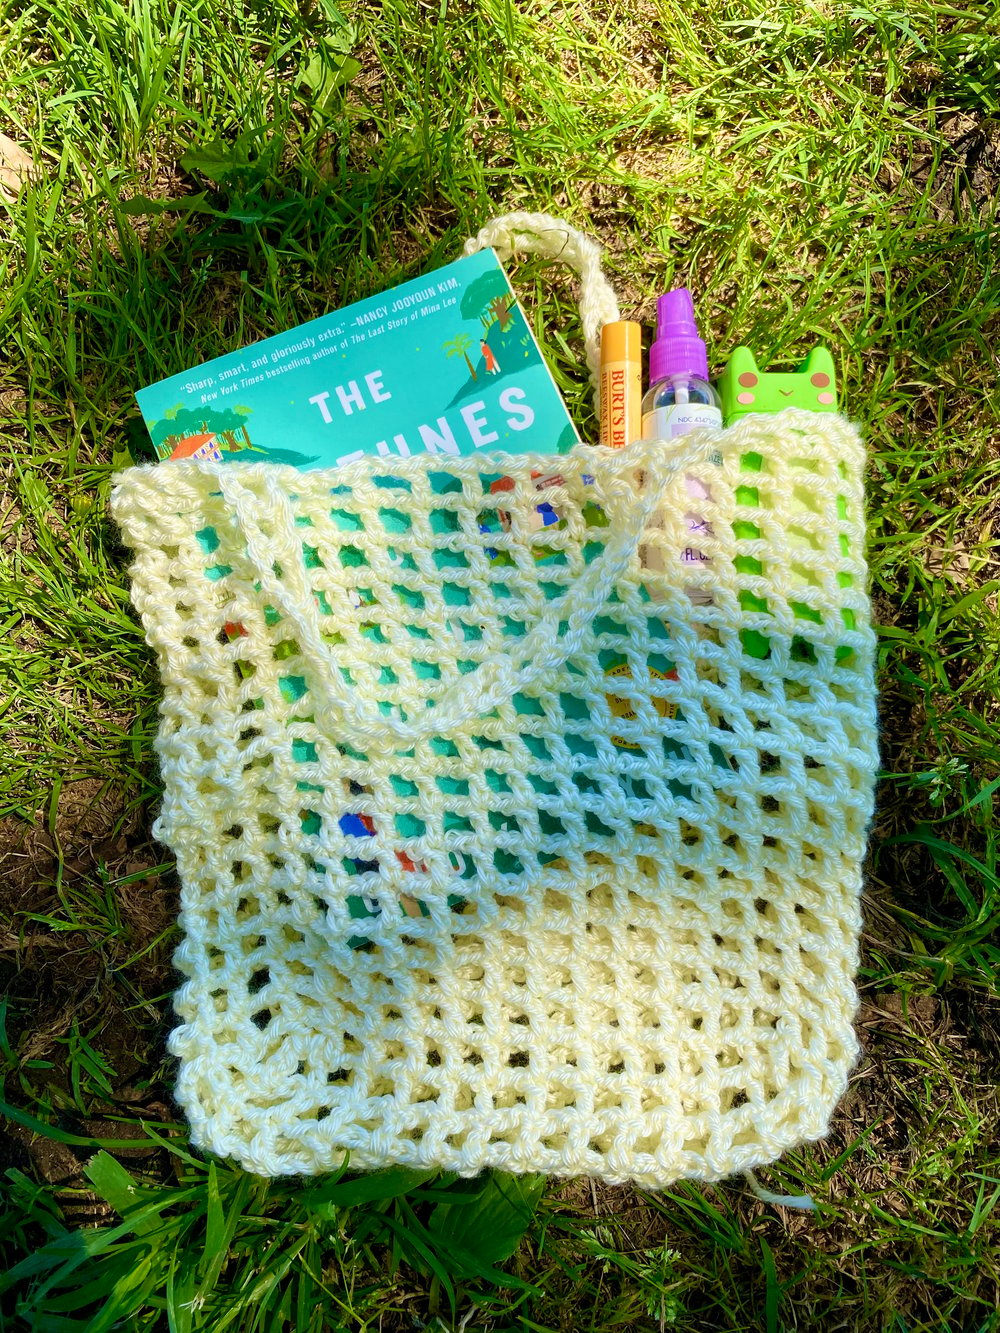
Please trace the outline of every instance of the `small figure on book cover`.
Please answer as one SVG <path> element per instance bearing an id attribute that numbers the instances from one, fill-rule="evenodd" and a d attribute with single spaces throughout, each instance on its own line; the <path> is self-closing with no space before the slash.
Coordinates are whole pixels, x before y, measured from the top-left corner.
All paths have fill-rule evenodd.
<path id="1" fill-rule="evenodd" d="M 481 348 L 485 364 L 485 369 L 487 374 L 496 374 L 500 373 L 500 365 L 494 353 L 485 339 L 481 339 Z"/>

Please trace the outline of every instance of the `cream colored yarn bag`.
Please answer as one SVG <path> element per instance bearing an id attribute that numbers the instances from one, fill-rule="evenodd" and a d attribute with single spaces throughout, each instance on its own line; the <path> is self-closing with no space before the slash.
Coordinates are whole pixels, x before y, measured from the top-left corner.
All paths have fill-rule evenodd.
<path id="1" fill-rule="evenodd" d="M 661 1186 L 684 1176 L 710 1181 L 763 1163 L 824 1134 L 852 1064 L 860 873 L 877 759 L 872 637 L 864 560 L 863 455 L 856 432 L 840 417 L 792 411 L 667 443 L 554 455 L 372 458 L 332 471 L 297 472 L 282 466 L 183 462 L 131 469 L 117 477 L 112 510 L 135 554 L 132 594 L 163 676 L 158 752 L 166 794 L 154 833 L 175 852 L 182 888 L 177 1089 L 196 1143 L 264 1175 L 304 1173 L 401 1163 L 471 1174 L 490 1166 Z M 593 244 L 550 218 L 516 214 L 488 226 L 467 248 L 534 249 L 578 268 L 591 369 L 601 321 L 618 317 Z M 694 574 L 678 557 L 689 540 L 685 474 L 705 479 L 703 562 Z M 561 522 L 537 526 L 538 472 L 559 477 L 544 494 Z"/>

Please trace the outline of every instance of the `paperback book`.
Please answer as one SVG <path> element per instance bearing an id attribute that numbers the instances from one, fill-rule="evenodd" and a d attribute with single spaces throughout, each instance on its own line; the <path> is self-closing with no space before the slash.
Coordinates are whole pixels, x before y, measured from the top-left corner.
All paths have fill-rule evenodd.
<path id="1" fill-rule="evenodd" d="M 578 436 L 495 252 L 483 250 L 400 286 L 141 389 L 136 396 L 159 460 L 268 461 L 308 469 L 338 466 L 368 455 L 469 454 L 478 451 L 563 453 L 578 442 Z"/>

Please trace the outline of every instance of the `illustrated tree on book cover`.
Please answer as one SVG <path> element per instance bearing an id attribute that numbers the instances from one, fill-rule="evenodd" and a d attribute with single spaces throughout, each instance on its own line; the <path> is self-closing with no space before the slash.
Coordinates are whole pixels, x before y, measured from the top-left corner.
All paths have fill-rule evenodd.
<path id="1" fill-rule="evenodd" d="M 153 426 L 151 433 L 159 457 L 180 458 L 184 457 L 205 458 L 220 458 L 224 452 L 234 453 L 246 450 L 261 451 L 252 441 L 246 424 L 252 410 L 243 406 L 222 409 L 202 408 L 187 408 L 178 406 L 165 412 L 163 418 Z"/>
<path id="2" fill-rule="evenodd" d="M 503 272 L 497 269 L 486 272 L 469 285 L 462 298 L 460 309 L 464 319 L 478 318 L 487 334 L 494 323 L 499 323 L 501 331 L 505 331 L 511 320 L 514 300 Z"/>
<path id="3" fill-rule="evenodd" d="M 465 320 L 476 320 L 483 331 L 471 339 L 463 334 L 443 345 L 448 357 L 459 355 L 458 351 L 448 350 L 460 344 L 471 376 L 455 395 L 452 405 L 480 391 L 477 386 L 483 377 L 500 380 L 538 361 L 538 353 L 503 271 L 495 268 L 484 273 L 469 285 L 461 300 L 460 311 Z M 472 342 L 478 342 L 481 353 L 474 366 L 466 351 Z"/>
<path id="4" fill-rule="evenodd" d="M 314 457 L 294 450 L 253 442 L 246 420 L 252 415 L 252 409 L 242 405 L 218 409 L 207 407 L 186 408 L 179 405 L 166 411 L 163 418 L 153 424 L 150 431 L 159 459 L 227 462 L 236 461 L 260 461 L 246 458 L 248 454 L 262 456 L 271 462 L 301 467 L 315 461 Z"/>
<path id="5" fill-rule="evenodd" d="M 468 335 L 463 333 L 445 342 L 442 347 L 449 359 L 459 356 L 463 357 L 468 367 L 473 383 L 478 379 L 477 373 L 468 355 L 468 350 L 473 344 L 473 339 Z"/>

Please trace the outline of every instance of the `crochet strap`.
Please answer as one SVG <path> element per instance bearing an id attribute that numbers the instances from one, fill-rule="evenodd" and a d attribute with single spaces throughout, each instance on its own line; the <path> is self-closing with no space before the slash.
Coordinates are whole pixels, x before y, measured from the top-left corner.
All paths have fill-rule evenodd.
<path id="1" fill-rule="evenodd" d="M 271 470 L 256 470 L 252 482 L 223 467 L 219 471 L 219 486 L 242 532 L 254 572 L 268 601 L 295 626 L 300 650 L 315 668 L 315 687 L 342 720 L 348 734 L 376 744 L 388 741 L 403 747 L 430 735 L 440 734 L 482 716 L 578 652 L 593 619 L 629 565 L 672 477 L 680 471 L 704 465 L 716 442 L 701 431 L 684 442 L 684 447 L 668 453 L 661 444 L 632 446 L 605 478 L 600 497 L 609 521 L 604 552 L 588 565 L 563 596 L 551 602 L 526 635 L 508 651 L 493 656 L 444 690 L 426 714 L 407 721 L 382 714 L 375 705 L 359 700 L 355 689 L 343 679 L 336 652 L 323 638 L 319 613 L 304 574 L 292 507 L 281 477 Z M 638 496 L 632 478 L 640 468 L 647 480 Z M 600 471 L 597 455 L 586 465 Z"/>
<path id="2" fill-rule="evenodd" d="M 502 260 L 507 260 L 517 251 L 537 253 L 550 259 L 565 262 L 579 275 L 581 288 L 579 305 L 585 344 L 586 358 L 595 397 L 595 406 L 599 412 L 598 391 L 600 368 L 600 333 L 602 325 L 619 320 L 619 308 L 616 295 L 603 271 L 601 260 L 601 247 L 593 239 L 562 221 L 546 214 L 518 211 L 493 219 L 464 244 L 464 254 L 470 254 L 491 246 Z"/>

